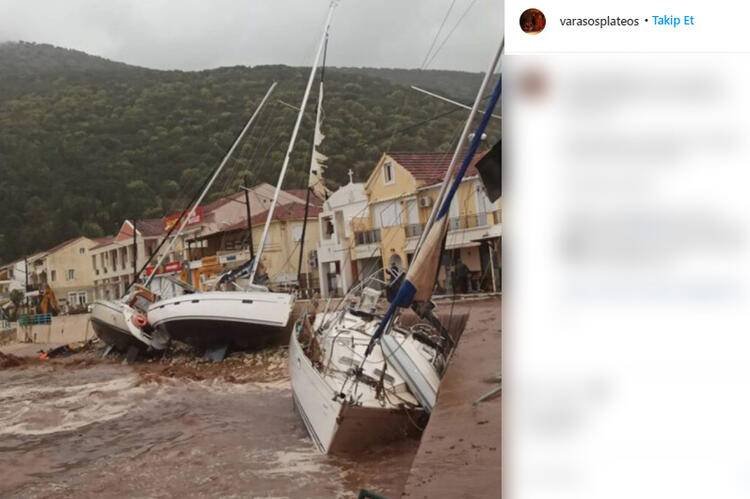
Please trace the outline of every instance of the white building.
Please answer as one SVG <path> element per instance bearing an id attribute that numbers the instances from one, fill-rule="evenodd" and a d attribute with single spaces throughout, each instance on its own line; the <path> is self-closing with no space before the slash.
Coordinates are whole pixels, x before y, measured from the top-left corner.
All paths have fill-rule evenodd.
<path id="1" fill-rule="evenodd" d="M 21 259 L 11 263 L 4 265 L 0 268 L 0 308 L 8 305 L 10 301 L 10 293 L 15 290 L 25 291 L 25 260 Z"/>
<path id="2" fill-rule="evenodd" d="M 98 244 L 90 249 L 91 261 L 96 299 L 116 299 L 124 295 L 125 291 L 132 280 L 135 270 L 139 270 L 145 263 L 148 256 L 154 252 L 163 231 L 163 223 L 162 219 L 139 220 L 136 224 L 137 229 L 135 239 L 133 233 L 133 224 L 129 221 L 124 222 L 115 236 L 97 239 Z M 136 258 L 135 267 L 133 263 L 134 251 Z"/>
<path id="3" fill-rule="evenodd" d="M 354 245 L 354 234 L 351 221 L 368 215 L 368 201 L 363 183 L 353 183 L 350 172 L 350 182 L 333 193 L 323 205 L 323 210 L 319 215 L 320 225 L 320 240 L 317 251 L 321 295 L 325 297 L 332 296 L 342 296 L 352 287 L 356 275 L 351 254 Z"/>

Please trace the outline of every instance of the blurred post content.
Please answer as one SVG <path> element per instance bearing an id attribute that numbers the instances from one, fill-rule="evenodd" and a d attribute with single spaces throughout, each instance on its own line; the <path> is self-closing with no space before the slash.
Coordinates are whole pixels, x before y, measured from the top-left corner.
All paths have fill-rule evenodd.
<path id="1" fill-rule="evenodd" d="M 506 494 L 514 498 L 750 497 L 750 404 L 744 398 L 750 383 L 750 174 L 750 102 L 746 55 L 569 54 L 508 56 L 504 68 L 504 141 L 507 146 L 504 221 L 505 313 L 505 390 Z"/>

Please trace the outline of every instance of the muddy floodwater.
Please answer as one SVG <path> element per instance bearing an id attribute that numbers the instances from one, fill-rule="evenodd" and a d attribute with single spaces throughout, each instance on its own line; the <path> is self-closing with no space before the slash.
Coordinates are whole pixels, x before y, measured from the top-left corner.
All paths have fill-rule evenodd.
<path id="1" fill-rule="evenodd" d="M 36 363 L 0 371 L 0 497 L 101 497 L 105 496 L 168 497 L 353 497 L 363 487 L 390 497 L 400 496 L 419 442 L 411 439 L 349 459 L 321 456 L 314 447 L 298 415 L 293 411 L 290 384 L 285 377 L 270 381 L 237 381 L 220 377 L 209 378 L 148 376 L 137 368 L 109 362 L 75 366 L 52 363 Z"/>

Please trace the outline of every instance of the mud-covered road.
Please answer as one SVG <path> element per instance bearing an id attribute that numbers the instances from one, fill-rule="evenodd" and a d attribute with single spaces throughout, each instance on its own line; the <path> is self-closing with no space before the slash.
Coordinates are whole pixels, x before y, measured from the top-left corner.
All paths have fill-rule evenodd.
<path id="1" fill-rule="evenodd" d="M 170 369 L 148 369 L 105 363 L 82 366 L 51 364 L 0 370 L 0 496 L 33 497 L 65 496 L 86 497 L 119 496 L 156 497 L 350 497 L 363 486 L 391 496 L 400 493 L 418 444 L 416 439 L 358 456 L 356 460 L 319 456 L 292 406 L 291 389 L 287 380 L 238 382 L 225 380 L 236 375 L 188 374 Z"/>
<path id="2" fill-rule="evenodd" d="M 0 497 L 264 497 L 321 498 L 354 497 L 362 487 L 388 497 L 401 497 L 420 441 L 413 439 L 375 449 L 350 458 L 320 456 L 293 407 L 286 367 L 286 348 L 277 347 L 262 352 L 230 358 L 219 364 L 202 363 L 191 359 L 160 359 L 127 366 L 118 361 L 99 361 L 94 354 L 77 354 L 66 359 L 50 361 L 6 359 L 0 366 Z M 468 308 L 474 312 L 464 334 L 473 334 L 472 329 L 487 328 L 487 309 L 499 308 L 497 302 L 471 304 Z"/>

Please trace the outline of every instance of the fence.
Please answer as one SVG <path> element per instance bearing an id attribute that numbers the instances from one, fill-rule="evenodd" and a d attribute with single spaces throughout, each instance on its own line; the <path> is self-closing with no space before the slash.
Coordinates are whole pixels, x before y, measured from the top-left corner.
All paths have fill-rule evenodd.
<path id="1" fill-rule="evenodd" d="M 33 315 L 21 315 L 18 322 L 20 326 L 45 325 L 52 324 L 52 314 L 35 314 Z"/>

